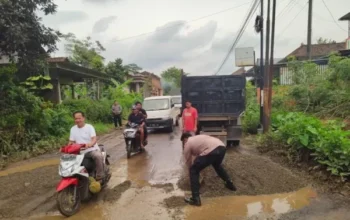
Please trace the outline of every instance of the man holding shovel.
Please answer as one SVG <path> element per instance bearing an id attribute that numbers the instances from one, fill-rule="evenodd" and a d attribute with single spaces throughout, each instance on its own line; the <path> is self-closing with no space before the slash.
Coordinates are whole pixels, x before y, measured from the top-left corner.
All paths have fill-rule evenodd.
<path id="1" fill-rule="evenodd" d="M 233 191 L 236 191 L 236 187 L 234 186 L 232 181 L 226 171 L 221 165 L 225 155 L 226 151 L 226 147 L 222 141 L 214 137 L 206 135 L 201 135 L 193 136 L 189 133 L 182 133 L 181 140 L 184 144 L 184 155 L 186 163 L 189 168 L 190 180 L 192 195 L 193 196 L 189 198 L 185 198 L 185 202 L 189 203 L 190 205 L 201 206 L 200 194 L 199 192 L 200 184 L 199 180 L 200 172 L 205 168 L 212 165 L 219 177 L 223 180 L 226 187 L 227 188 Z"/>

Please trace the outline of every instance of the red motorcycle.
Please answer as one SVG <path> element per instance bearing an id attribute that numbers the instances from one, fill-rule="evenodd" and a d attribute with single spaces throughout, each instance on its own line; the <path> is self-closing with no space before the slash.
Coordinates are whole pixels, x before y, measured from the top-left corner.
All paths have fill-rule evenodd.
<path id="1" fill-rule="evenodd" d="M 59 170 L 59 174 L 62 178 L 57 186 L 56 191 L 58 192 L 57 201 L 58 210 L 59 210 L 61 214 L 67 217 L 74 215 L 78 212 L 82 201 L 86 201 L 90 199 L 93 194 L 90 190 L 91 177 L 96 178 L 96 168 L 95 163 L 93 159 L 89 153 L 81 154 L 81 151 L 86 149 L 84 144 L 73 144 L 61 148 L 62 155 L 60 161 Z M 103 156 L 104 165 L 105 177 L 102 181 L 101 188 L 104 188 L 107 184 L 111 176 L 109 172 L 109 166 L 110 164 L 108 160 L 109 156 L 104 149 L 103 145 L 99 145 L 101 152 Z"/>

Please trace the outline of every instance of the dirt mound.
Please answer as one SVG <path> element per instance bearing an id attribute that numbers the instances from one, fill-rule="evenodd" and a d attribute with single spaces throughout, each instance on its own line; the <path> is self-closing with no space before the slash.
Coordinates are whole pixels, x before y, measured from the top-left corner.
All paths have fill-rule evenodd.
<path id="1" fill-rule="evenodd" d="M 151 185 L 151 187 L 158 188 L 165 190 L 166 193 L 169 193 L 173 191 L 174 189 L 174 185 L 171 183 L 168 183 L 164 184 L 157 184 Z"/>
<path id="2" fill-rule="evenodd" d="M 56 186 L 60 179 L 60 178 L 57 172 L 58 168 L 56 164 L 55 166 L 51 166 L 39 168 L 31 171 L 32 172 L 24 172 L 16 173 L 5 176 L 0 177 L 0 184 L 1 188 L 0 199 L 0 217 L 7 218 L 19 217 L 22 216 L 36 208 L 35 203 L 40 200 L 46 200 L 45 196 L 47 196 L 52 191 L 54 192 Z"/>
<path id="3" fill-rule="evenodd" d="M 211 197 L 229 195 L 255 195 L 281 193 L 293 191 L 301 188 L 307 185 L 301 178 L 294 175 L 288 170 L 266 158 L 254 154 L 242 153 L 235 151 L 228 151 L 225 158 L 224 166 L 237 188 L 237 192 L 233 192 L 226 189 L 221 179 L 216 174 L 213 168 L 209 167 L 202 171 L 203 180 L 200 191 L 202 196 L 207 197 Z M 189 179 L 188 175 L 184 173 L 178 182 L 179 189 L 190 190 Z"/>
<path id="4" fill-rule="evenodd" d="M 187 204 L 184 201 L 184 197 L 178 196 L 174 196 L 164 199 L 164 203 L 166 207 L 170 209 L 175 208 L 177 208 L 185 206 Z"/>
<path id="5" fill-rule="evenodd" d="M 131 181 L 127 180 L 122 183 L 116 186 L 112 189 L 108 189 L 105 191 L 103 200 L 107 202 L 112 202 L 117 200 L 121 197 L 122 193 L 123 193 L 131 187 Z"/>

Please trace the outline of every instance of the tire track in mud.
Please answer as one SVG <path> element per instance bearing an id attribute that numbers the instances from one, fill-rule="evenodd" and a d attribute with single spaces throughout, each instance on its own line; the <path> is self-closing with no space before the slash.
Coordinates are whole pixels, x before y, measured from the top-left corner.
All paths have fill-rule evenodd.
<path id="1" fill-rule="evenodd" d="M 0 185 L 2 188 L 0 191 L 0 219 L 26 218 L 27 216 L 54 210 L 56 206 L 56 195 L 55 188 L 60 179 L 58 171 L 59 154 L 51 154 L 39 156 L 38 158 L 33 158 L 28 161 L 23 161 L 19 162 L 17 167 L 15 164 L 9 167 L 15 167 L 18 172 L 10 173 L 7 175 L 0 176 Z M 120 147 L 123 140 L 121 135 L 121 131 L 117 130 L 105 135 L 99 137 L 98 142 L 104 145 L 111 157 L 111 161 L 112 163 L 120 159 L 125 153 L 124 148 Z M 26 165 L 35 163 L 42 163 L 42 167 L 38 166 L 31 170 L 26 169 Z M 57 160 L 57 165 L 52 165 L 46 166 L 45 162 L 52 159 Z M 0 172 L 6 173 L 6 169 Z M 23 166 L 23 171 L 20 170 Z"/>

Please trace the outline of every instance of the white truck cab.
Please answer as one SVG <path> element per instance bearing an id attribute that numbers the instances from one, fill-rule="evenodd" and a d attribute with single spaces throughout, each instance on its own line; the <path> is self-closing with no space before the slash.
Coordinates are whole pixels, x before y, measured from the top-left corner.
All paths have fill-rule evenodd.
<path id="1" fill-rule="evenodd" d="M 148 97 L 144 99 L 143 104 L 143 109 L 147 112 L 147 116 L 146 123 L 147 127 L 151 129 L 166 129 L 170 132 L 172 132 L 174 128 L 174 125 L 176 125 L 176 120 L 178 113 L 177 109 L 172 101 L 172 96 L 154 96 L 152 97 Z"/>

